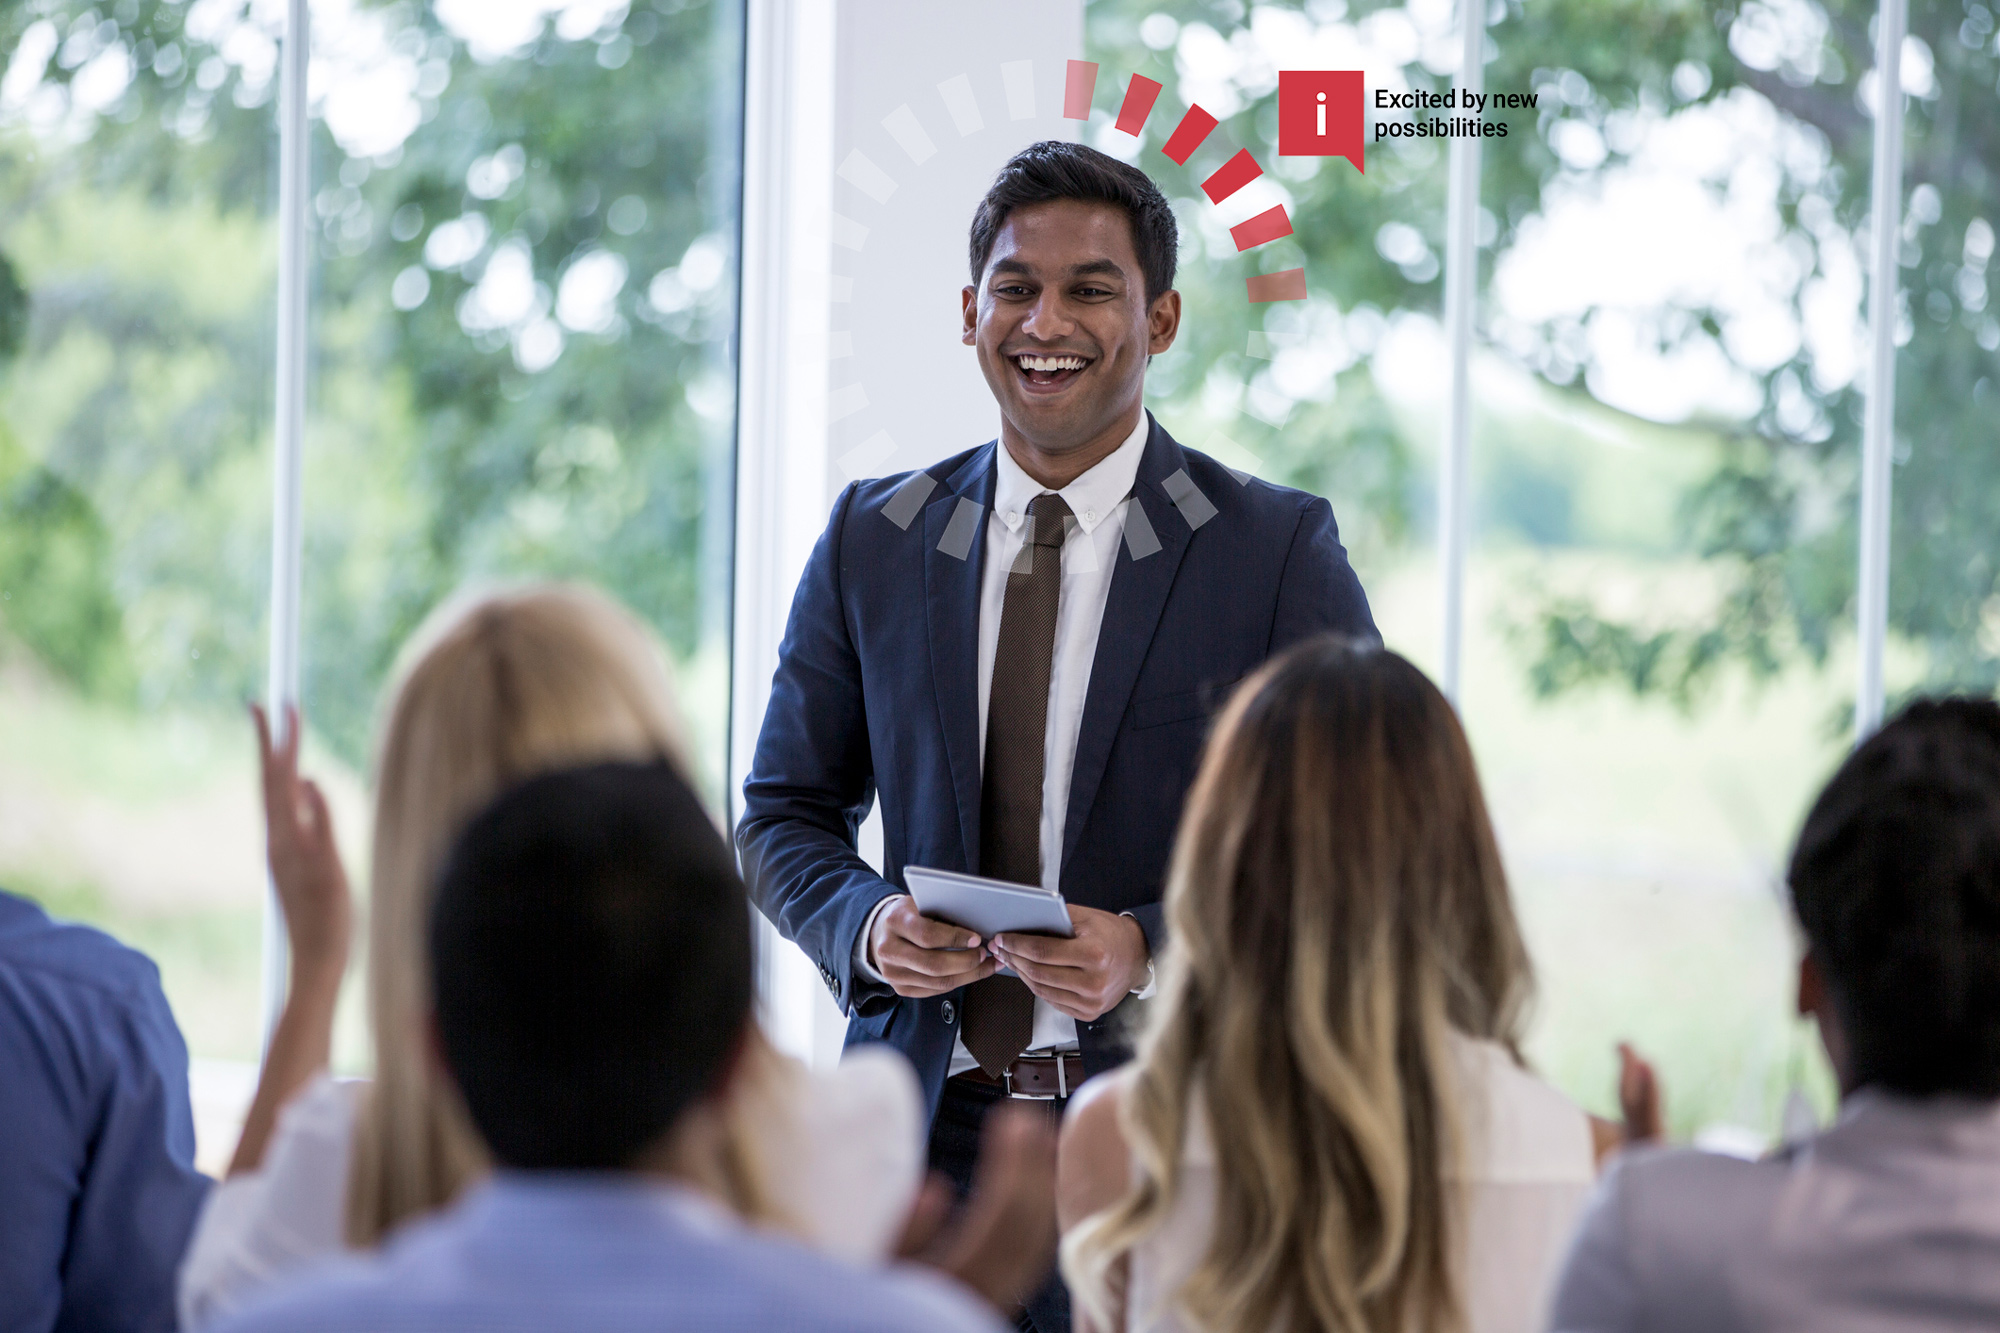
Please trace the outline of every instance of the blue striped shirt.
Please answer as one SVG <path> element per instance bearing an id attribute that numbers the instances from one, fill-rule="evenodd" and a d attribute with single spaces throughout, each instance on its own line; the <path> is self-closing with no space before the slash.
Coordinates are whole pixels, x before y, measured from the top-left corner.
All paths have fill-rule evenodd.
<path id="1" fill-rule="evenodd" d="M 416 1333 L 503 1333 L 571 1329 L 616 1333 L 671 1329 L 681 1333 L 748 1333 L 752 1330 L 1000 1333 L 994 1315 L 954 1284 L 916 1269 L 852 1267 L 788 1239 L 749 1229 L 707 1199 L 686 1188 L 639 1175 L 503 1172 L 447 1210 L 398 1232 L 377 1256 L 344 1257 L 250 1305 L 216 1326 L 214 1333 Z"/>

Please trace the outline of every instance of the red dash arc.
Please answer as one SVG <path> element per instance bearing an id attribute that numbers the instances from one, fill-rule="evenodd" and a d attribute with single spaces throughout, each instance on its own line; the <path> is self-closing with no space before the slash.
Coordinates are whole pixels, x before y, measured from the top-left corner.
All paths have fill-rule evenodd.
<path id="1" fill-rule="evenodd" d="M 1161 150 L 1178 165 L 1184 165 L 1220 122 L 1198 105 L 1190 105 Z M 1161 83 L 1134 73 L 1129 80 L 1114 129 L 1138 137 L 1162 90 Z M 1262 174 L 1262 169 L 1248 149 L 1240 150 L 1201 183 L 1212 203 L 1219 204 Z M 1293 233 L 1291 219 L 1280 204 L 1230 229 L 1240 253 Z M 1303 267 L 1250 277 L 1245 282 L 1250 303 L 1306 299 L 1307 293 Z M 1069 60 L 1065 80 L 1064 116 L 1071 119 L 1088 120 L 1099 68 L 1096 62 Z"/>

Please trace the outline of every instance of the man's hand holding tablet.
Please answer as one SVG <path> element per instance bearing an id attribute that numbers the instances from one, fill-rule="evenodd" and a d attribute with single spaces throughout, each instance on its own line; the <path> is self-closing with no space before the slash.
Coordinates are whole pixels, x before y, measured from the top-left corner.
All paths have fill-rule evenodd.
<path id="1" fill-rule="evenodd" d="M 992 932 L 990 938 L 971 928 L 923 914 L 917 897 L 899 896 L 876 915 L 870 939 L 870 962 L 898 994 L 917 998 L 939 995 L 992 975 L 1003 966 L 1020 977 L 1036 996 L 1077 1021 L 1094 1021 L 1148 982 L 1150 951 L 1137 921 L 1127 916 L 1062 902 L 1060 896 L 1032 887 L 1005 885 L 971 876 L 907 866 L 905 876 L 914 890 L 937 910 L 969 922 L 977 918 Z M 1051 932 L 1065 914 L 1071 931 L 1067 939 Z M 1013 922 L 1032 923 L 1039 929 L 1027 934 Z"/>
<path id="2" fill-rule="evenodd" d="M 1078 1021 L 1091 1022 L 1108 1012 L 1127 996 L 1148 984 L 1150 951 L 1139 923 L 1131 917 L 1068 903 L 1074 934 L 1069 938 L 1032 934 L 1002 933 L 987 944 L 990 953 L 1023 980 L 1037 997 Z"/>
<path id="3" fill-rule="evenodd" d="M 895 896 L 875 917 L 869 945 L 870 962 L 899 996 L 922 998 L 943 994 L 993 975 L 1000 966 L 983 947 L 985 940 L 969 930 L 924 916 L 908 894 Z"/>

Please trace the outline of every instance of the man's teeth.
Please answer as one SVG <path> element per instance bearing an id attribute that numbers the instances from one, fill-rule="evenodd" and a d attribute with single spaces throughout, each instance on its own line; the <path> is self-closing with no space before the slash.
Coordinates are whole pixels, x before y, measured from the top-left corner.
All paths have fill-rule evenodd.
<path id="1" fill-rule="evenodd" d="M 1043 357 L 1024 355 L 1017 358 L 1019 364 L 1024 370 L 1048 372 L 1067 370 L 1081 370 L 1087 363 L 1084 359 L 1070 356 Z"/>

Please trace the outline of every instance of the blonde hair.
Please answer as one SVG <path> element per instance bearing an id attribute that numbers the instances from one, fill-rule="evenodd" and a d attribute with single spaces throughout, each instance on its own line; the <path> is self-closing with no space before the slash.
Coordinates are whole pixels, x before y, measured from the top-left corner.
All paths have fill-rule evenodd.
<path id="1" fill-rule="evenodd" d="M 369 926 L 368 994 L 376 1057 L 375 1079 L 358 1113 L 347 1194 L 346 1234 L 350 1244 L 369 1247 L 404 1220 L 440 1207 L 489 1169 L 488 1158 L 455 1091 L 436 1071 L 424 1046 L 430 987 L 424 945 L 435 876 L 460 825 L 505 789 L 536 773 L 599 760 L 664 758 L 686 772 L 691 765 L 664 658 L 652 636 L 630 614 L 602 593 L 575 585 L 535 585 L 477 596 L 439 608 L 406 648 L 378 757 Z M 741 1204 L 754 1204 L 755 1183 L 745 1179 Z"/>
<path id="2" fill-rule="evenodd" d="M 1272 1328 L 1410 1333 L 1463 1326 L 1453 1260 L 1459 1213 L 1448 1187 L 1458 1150 L 1451 1033 L 1496 1041 L 1513 1053 L 1532 980 L 1469 747 L 1450 705 L 1418 670 L 1392 652 L 1327 636 L 1298 646 L 1247 680 L 1221 715 L 1189 797 L 1170 869 L 1165 902 L 1170 934 L 1157 1001 L 1122 1103 L 1122 1126 L 1133 1153 L 1133 1182 L 1121 1201 L 1073 1230 L 1063 1248 L 1065 1274 L 1101 1326 L 1112 1326 L 1122 1256 L 1170 1215 L 1183 1186 L 1181 1165 L 1192 1119 L 1205 1115 L 1217 1162 L 1214 1220 L 1206 1254 L 1173 1296 L 1193 1326 L 1216 1333 L 1265 1333 Z"/>

